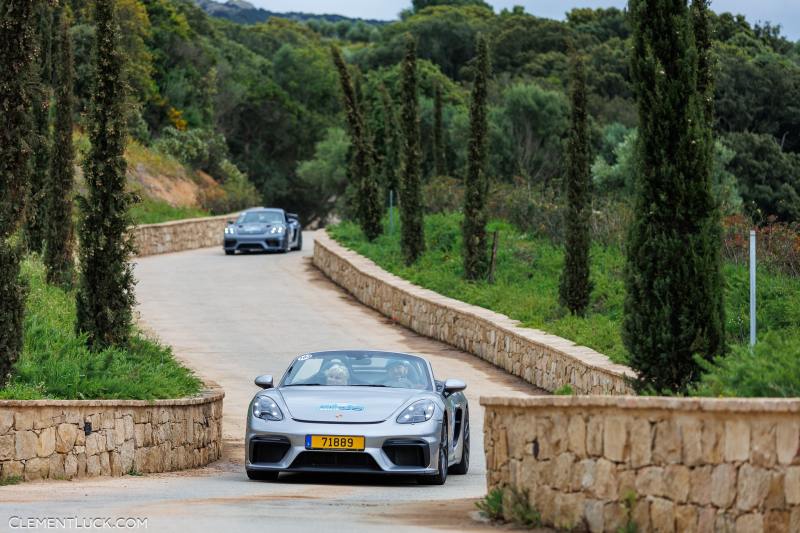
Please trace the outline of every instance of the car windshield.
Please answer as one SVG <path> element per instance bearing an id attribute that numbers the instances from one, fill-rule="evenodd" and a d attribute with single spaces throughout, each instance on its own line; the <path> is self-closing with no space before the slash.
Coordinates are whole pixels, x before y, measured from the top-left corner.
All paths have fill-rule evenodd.
<path id="1" fill-rule="evenodd" d="M 285 221 L 283 213 L 276 211 L 258 211 L 254 212 L 248 212 L 241 215 L 238 221 L 238 224 L 255 224 L 259 223 L 263 224 L 276 223 Z"/>
<path id="2" fill-rule="evenodd" d="M 326 352 L 315 354 L 306 354 L 296 359 L 287 371 L 280 386 L 354 386 L 400 388 L 424 390 L 433 390 L 427 364 L 419 357 L 403 354 L 376 352 Z"/>

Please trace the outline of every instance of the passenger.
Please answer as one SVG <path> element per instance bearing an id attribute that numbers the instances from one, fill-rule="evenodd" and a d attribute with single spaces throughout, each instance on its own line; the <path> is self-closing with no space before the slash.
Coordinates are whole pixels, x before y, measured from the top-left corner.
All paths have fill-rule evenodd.
<path id="1" fill-rule="evenodd" d="M 395 361 L 390 364 L 387 370 L 389 378 L 385 385 L 390 387 L 401 388 L 416 388 L 416 387 L 409 378 L 409 365 L 404 361 Z"/>
<path id="2" fill-rule="evenodd" d="M 336 363 L 329 368 L 325 373 L 326 381 L 326 385 L 331 386 L 345 386 L 349 385 L 349 370 L 342 364 Z"/>

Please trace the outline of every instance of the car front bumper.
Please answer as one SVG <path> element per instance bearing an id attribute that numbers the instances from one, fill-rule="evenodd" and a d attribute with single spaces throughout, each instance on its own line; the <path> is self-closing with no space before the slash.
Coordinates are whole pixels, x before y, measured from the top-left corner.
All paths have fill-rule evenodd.
<path id="1" fill-rule="evenodd" d="M 433 419 L 425 423 L 403 425 L 395 423 L 394 419 L 372 424 L 340 424 L 305 422 L 288 419 L 276 422 L 263 420 L 250 415 L 245 439 L 246 469 L 251 470 L 289 472 L 335 472 L 410 475 L 437 475 L 442 420 Z M 310 450 L 305 447 L 307 435 L 365 436 L 365 450 L 361 451 Z"/>
<path id="2" fill-rule="evenodd" d="M 262 234 L 258 235 L 225 235 L 223 246 L 226 251 L 280 251 L 286 249 L 286 234 L 281 235 Z"/>

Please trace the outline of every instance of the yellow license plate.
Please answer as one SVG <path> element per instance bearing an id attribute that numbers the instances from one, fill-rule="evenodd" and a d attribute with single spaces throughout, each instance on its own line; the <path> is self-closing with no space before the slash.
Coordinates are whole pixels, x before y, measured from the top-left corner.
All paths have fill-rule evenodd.
<path id="1" fill-rule="evenodd" d="M 328 449 L 337 450 L 360 451 L 364 450 L 365 446 L 365 438 L 362 436 L 340 436 L 318 435 L 308 435 L 306 438 L 306 449 Z"/>

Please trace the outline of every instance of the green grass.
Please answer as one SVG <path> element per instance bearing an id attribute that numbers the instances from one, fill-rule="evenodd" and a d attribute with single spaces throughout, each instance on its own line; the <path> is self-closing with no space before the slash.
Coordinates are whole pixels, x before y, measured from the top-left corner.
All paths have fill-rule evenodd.
<path id="1" fill-rule="evenodd" d="M 563 262 L 563 250 L 549 241 L 521 233 L 508 223 L 494 222 L 489 225 L 490 231 L 500 230 L 495 285 L 484 282 L 471 283 L 464 280 L 461 251 L 461 214 L 427 215 L 425 222 L 427 250 L 417 263 L 409 268 L 403 264 L 397 228 L 393 235 L 384 234 L 372 243 L 367 242 L 356 224 L 345 222 L 329 228 L 331 235 L 342 244 L 368 257 L 385 269 L 416 284 L 454 298 L 499 312 L 519 321 L 524 325 L 558 335 L 606 354 L 615 362 L 627 363 L 628 355 L 621 339 L 620 328 L 623 315 L 624 285 L 623 277 L 624 257 L 619 248 L 594 245 L 591 254 L 594 288 L 586 318 L 573 317 L 558 302 L 558 288 Z M 800 280 L 762 270 L 758 274 L 758 318 L 760 335 L 770 331 L 800 340 Z M 734 346 L 744 344 L 748 337 L 748 314 L 749 296 L 747 267 L 725 264 L 724 269 L 726 284 L 726 330 L 729 343 Z"/>
<path id="2" fill-rule="evenodd" d="M 22 482 L 22 477 L 14 475 L 12 476 L 4 477 L 0 477 L 0 486 L 5 486 L 16 485 Z"/>
<path id="3" fill-rule="evenodd" d="M 74 335 L 75 301 L 74 293 L 46 284 L 42 263 L 37 258 L 29 258 L 23 264 L 22 272 L 29 285 L 24 328 L 24 351 L 15 367 L 10 384 L 0 391 L 0 399 L 139 399 L 148 400 L 183 397 L 198 394 L 203 384 L 192 372 L 178 363 L 169 349 L 137 332 L 133 334 L 129 347 L 108 349 L 94 354 L 85 347 L 85 338 Z"/>
<path id="4" fill-rule="evenodd" d="M 142 201 L 134 205 L 130 210 L 134 223 L 138 225 L 160 223 L 164 222 L 209 216 L 209 212 L 203 209 L 191 207 L 175 207 L 166 202 L 152 199 L 143 198 Z"/>

